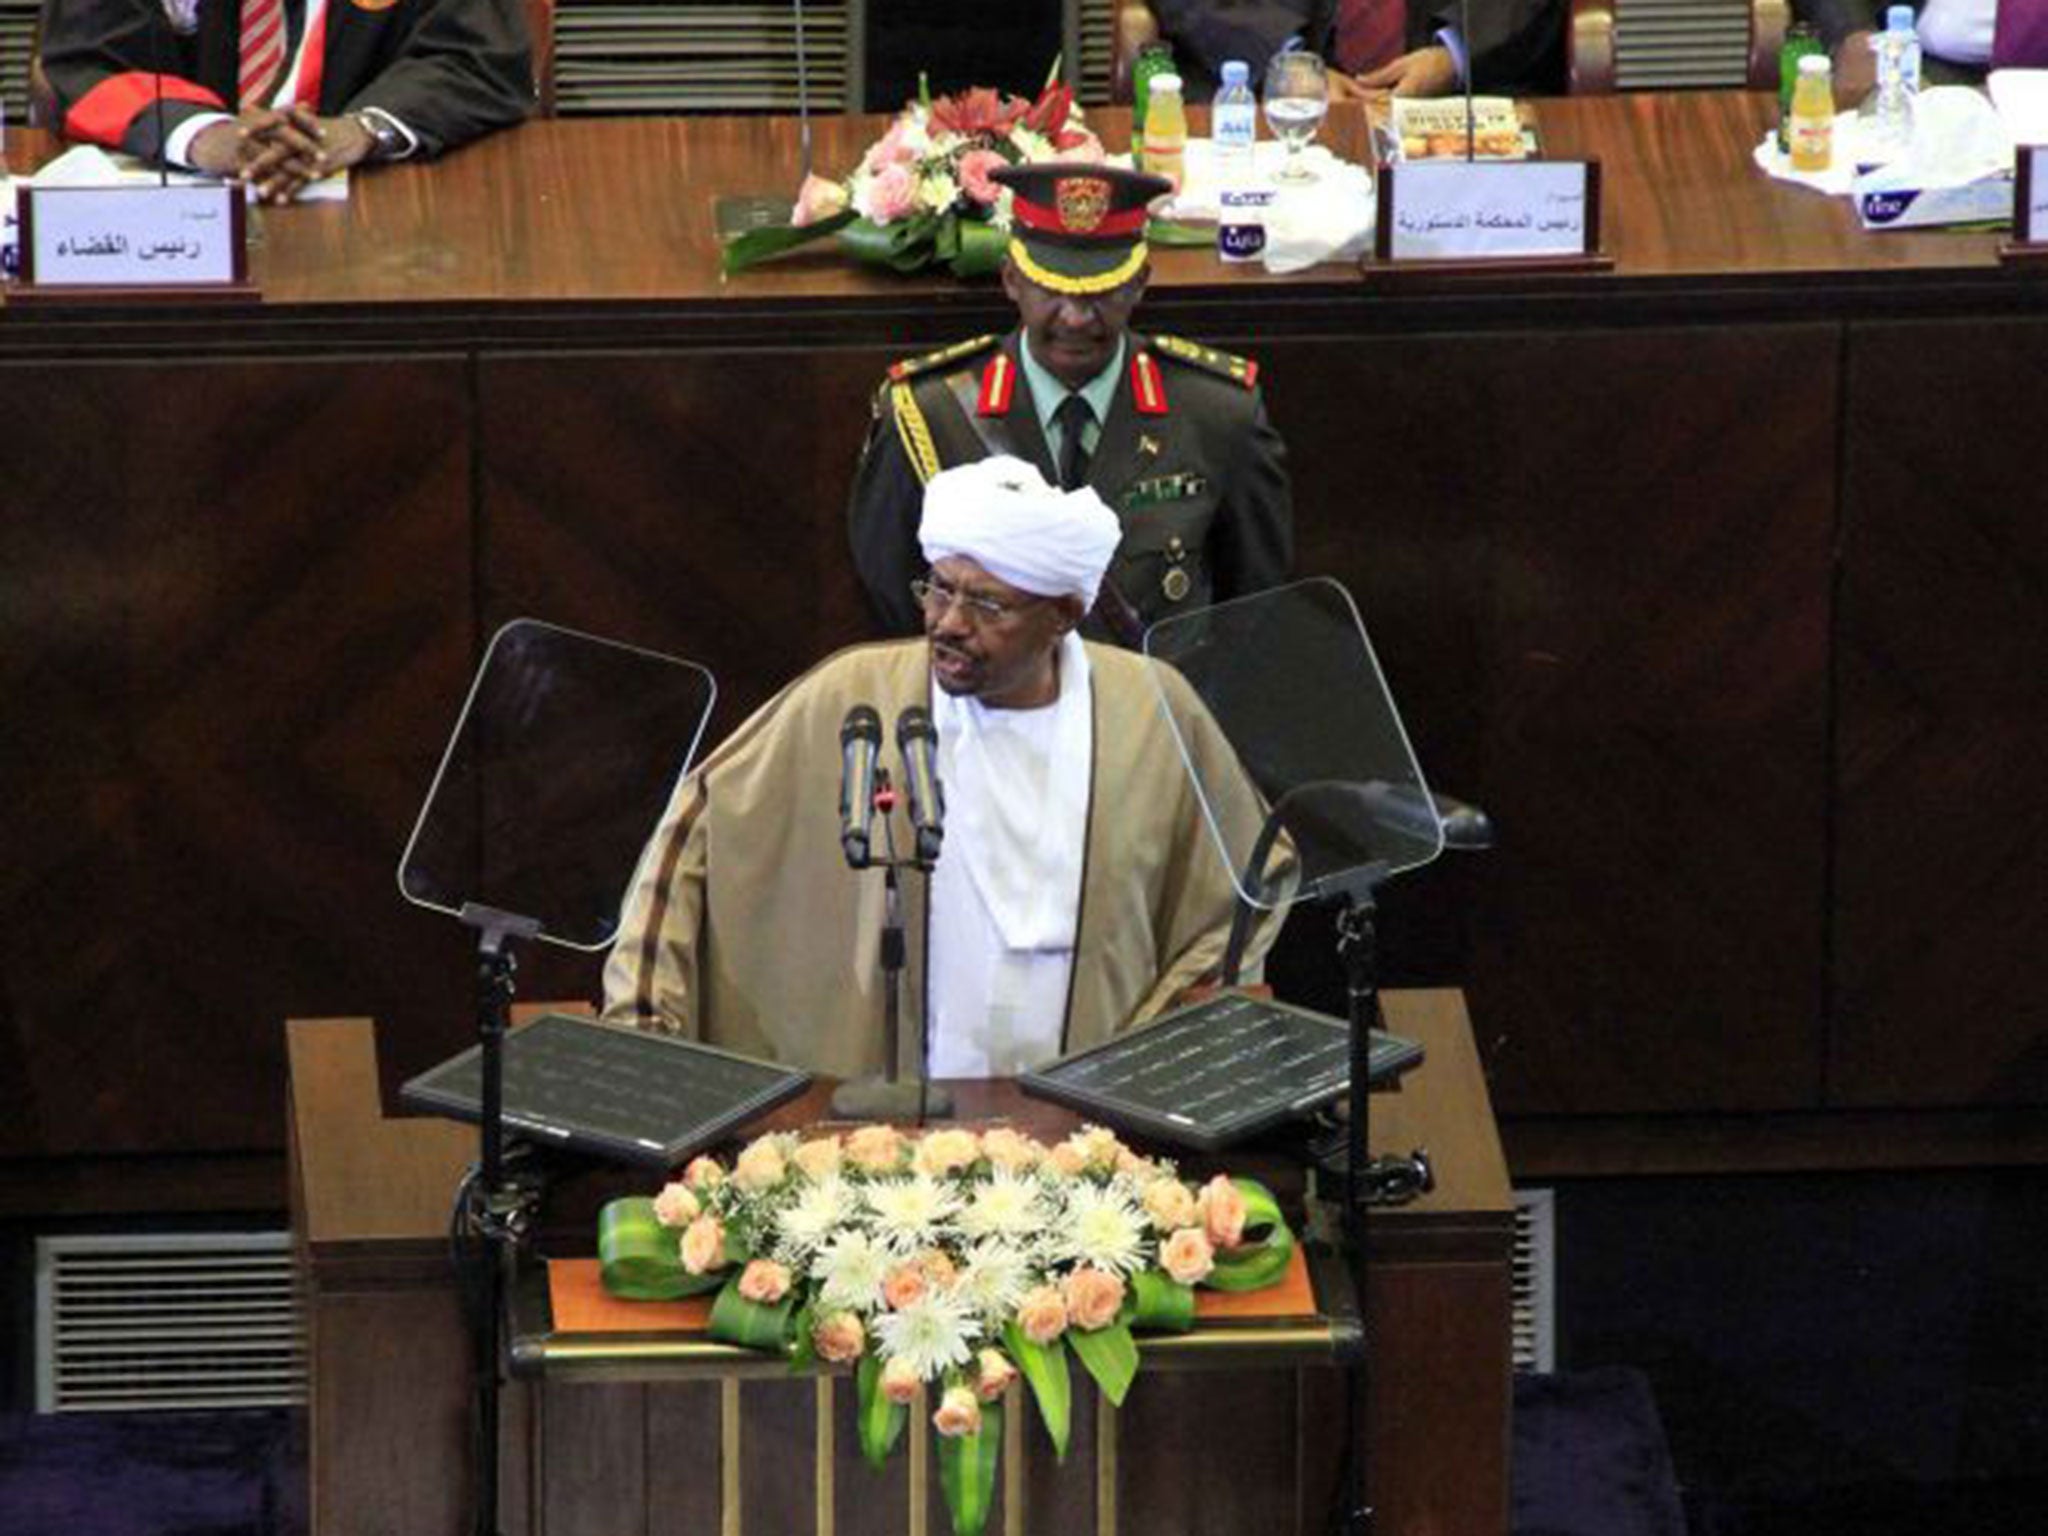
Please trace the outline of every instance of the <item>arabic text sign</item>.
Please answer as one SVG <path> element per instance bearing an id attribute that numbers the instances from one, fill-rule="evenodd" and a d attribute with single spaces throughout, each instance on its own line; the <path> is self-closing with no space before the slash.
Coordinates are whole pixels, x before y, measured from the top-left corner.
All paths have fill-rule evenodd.
<path id="1" fill-rule="evenodd" d="M 1597 168 L 1584 161 L 1493 162 L 1444 160 L 1397 163 L 1384 175 L 1378 255 L 1392 260 L 1460 260 L 1523 257 L 1582 256 L 1597 248 Z"/>
<path id="2" fill-rule="evenodd" d="M 241 279 L 238 186 L 219 184 L 197 186 L 88 188 L 78 187 L 29 188 L 26 197 L 25 278 L 42 287 L 120 287 L 235 283 Z"/>

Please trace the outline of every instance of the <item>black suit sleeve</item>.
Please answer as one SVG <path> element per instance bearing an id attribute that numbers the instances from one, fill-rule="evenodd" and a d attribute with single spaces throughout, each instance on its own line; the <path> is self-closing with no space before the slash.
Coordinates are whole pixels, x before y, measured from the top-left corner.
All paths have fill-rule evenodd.
<path id="1" fill-rule="evenodd" d="M 1795 0 L 1793 11 L 1795 18 L 1812 24 L 1830 50 L 1853 32 L 1882 29 L 1885 6 L 1882 0 Z"/>
<path id="2" fill-rule="evenodd" d="M 847 512 L 849 540 L 856 571 L 883 632 L 890 635 L 914 635 L 922 632 L 922 617 L 909 592 L 909 583 L 925 569 L 917 534 L 924 491 L 899 437 L 888 389 L 884 385 L 853 482 Z"/>
<path id="3" fill-rule="evenodd" d="M 369 61 L 367 67 L 349 67 L 341 51 L 354 45 L 354 36 L 339 32 L 329 40 L 330 65 L 346 98 L 333 104 L 336 112 L 375 106 L 392 114 L 419 137 L 423 154 L 433 155 L 524 119 L 533 99 L 531 49 L 522 0 L 416 0 L 388 22 L 400 29 L 396 37 L 376 40 L 375 47 L 389 62 Z M 373 23 L 384 18 L 348 4 L 330 9 L 330 25 Z"/>
<path id="4" fill-rule="evenodd" d="M 1281 584 L 1289 578 L 1293 570 L 1294 542 L 1291 488 L 1283 440 L 1268 420 L 1260 393 L 1251 394 L 1249 422 L 1234 436 L 1237 445 L 1226 502 L 1209 539 L 1216 601 L 1227 600 Z"/>
<path id="5" fill-rule="evenodd" d="M 1497 92 L 1553 91 L 1561 87 L 1565 16 L 1568 8 L 1564 0 L 1472 0 L 1466 9 L 1454 4 L 1434 4 L 1430 7 L 1431 35 L 1442 28 L 1459 29 L 1463 13 L 1469 12 L 1470 36 L 1464 38 L 1472 70 L 1474 90 Z"/>
<path id="6" fill-rule="evenodd" d="M 1208 78 L 1219 77 L 1223 61 L 1240 58 L 1249 64 L 1255 80 L 1263 73 L 1266 64 L 1290 37 L 1304 32 L 1310 25 L 1311 0 L 1150 0 L 1164 36 L 1202 65 Z"/>

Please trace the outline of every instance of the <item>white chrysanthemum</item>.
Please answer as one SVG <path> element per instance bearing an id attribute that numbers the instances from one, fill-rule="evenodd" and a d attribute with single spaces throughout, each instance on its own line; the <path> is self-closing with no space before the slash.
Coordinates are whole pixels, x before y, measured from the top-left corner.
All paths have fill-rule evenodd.
<path id="1" fill-rule="evenodd" d="M 918 197 L 921 207 L 935 213 L 943 213 L 957 202 L 960 196 L 960 183 L 950 172 L 939 170 L 926 175 L 919 182 Z"/>
<path id="2" fill-rule="evenodd" d="M 1065 1212 L 1056 1229 L 1056 1245 L 1062 1255 L 1124 1276 L 1143 1267 L 1147 1220 L 1139 1204 L 1118 1180 L 1101 1185 L 1080 1179 L 1067 1187 Z"/>
<path id="3" fill-rule="evenodd" d="M 992 1237 L 976 1244 L 968 1253 L 955 1287 L 982 1319 L 997 1322 L 1012 1316 L 1021 1300 L 1037 1281 L 1037 1273 L 1025 1249 Z"/>
<path id="4" fill-rule="evenodd" d="M 868 1311 L 879 1305 L 882 1284 L 894 1260 L 887 1249 L 864 1232 L 854 1229 L 842 1230 L 819 1250 L 812 1268 L 820 1283 L 820 1304 L 823 1309 L 848 1308 Z"/>
<path id="5" fill-rule="evenodd" d="M 984 1183 L 978 1185 L 958 1221 L 962 1231 L 970 1237 L 1021 1237 L 1044 1230 L 1046 1214 L 1039 1182 L 1034 1176 L 997 1168 Z"/>
<path id="6" fill-rule="evenodd" d="M 1036 131 L 1020 124 L 1011 129 L 1010 141 L 1027 162 L 1051 161 L 1057 158 L 1050 140 Z"/>
<path id="7" fill-rule="evenodd" d="M 857 1195 L 849 1183 L 836 1173 L 802 1187 L 794 1200 L 779 1218 L 781 1245 L 793 1255 L 802 1256 L 814 1251 L 840 1227 L 856 1207 Z"/>
<path id="8" fill-rule="evenodd" d="M 903 1360 L 922 1380 L 931 1381 L 947 1368 L 965 1366 L 973 1356 L 972 1346 L 980 1331 L 966 1298 L 955 1291 L 933 1288 L 917 1301 L 899 1311 L 881 1313 L 873 1323 L 883 1356 Z"/>
<path id="9" fill-rule="evenodd" d="M 911 1177 L 879 1180 L 867 1185 L 864 1192 L 877 1235 L 896 1253 L 908 1253 L 932 1244 L 959 1207 L 958 1197 L 952 1189 L 923 1173 Z"/>
<path id="10" fill-rule="evenodd" d="M 903 114 L 900 143 L 920 159 L 936 152 L 949 152 L 957 136 L 943 133 L 936 136 L 929 131 L 927 114 L 922 107 L 913 106 Z"/>

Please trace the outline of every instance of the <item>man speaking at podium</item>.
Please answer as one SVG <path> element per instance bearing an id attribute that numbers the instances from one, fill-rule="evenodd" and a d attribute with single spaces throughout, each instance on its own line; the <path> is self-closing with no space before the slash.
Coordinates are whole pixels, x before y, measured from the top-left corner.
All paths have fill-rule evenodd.
<path id="1" fill-rule="evenodd" d="M 1092 489 L 1054 490 L 1029 463 L 998 456 L 938 473 L 927 486 L 918 536 L 931 573 L 916 582 L 925 638 L 859 646 L 833 656 L 782 690 L 681 782 L 636 874 L 605 974 L 606 1015 L 846 1078 L 882 1069 L 882 870 L 846 868 L 840 798 L 851 713 L 866 705 L 887 721 L 927 707 L 936 726 L 944 811 L 941 851 L 930 881 L 903 881 L 909 953 L 902 977 L 908 1037 L 929 999 L 933 1077 L 1010 1076 L 1148 1020 L 1218 970 L 1233 911 L 1233 890 L 1161 702 L 1161 681 L 1202 784 L 1243 786 L 1218 812 L 1231 847 L 1250 845 L 1261 809 L 1220 729 L 1177 675 L 1134 654 L 1083 641 L 1076 632 L 1118 544 L 1120 524 Z M 901 808 L 884 813 L 895 849 L 907 854 L 915 835 Z M 891 844 L 878 824 L 871 845 L 879 855 Z"/>
<path id="2" fill-rule="evenodd" d="M 431 156 L 524 118 L 533 98 L 531 51 L 521 0 L 53 0 L 47 11 L 41 56 L 66 138 L 118 148 L 148 160 L 249 181 L 266 200 L 286 201 L 309 181 L 361 163 Z"/>

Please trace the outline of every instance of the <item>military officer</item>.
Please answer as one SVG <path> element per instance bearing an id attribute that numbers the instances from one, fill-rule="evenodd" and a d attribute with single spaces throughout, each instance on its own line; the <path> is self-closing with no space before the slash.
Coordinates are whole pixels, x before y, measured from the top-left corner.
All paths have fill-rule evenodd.
<path id="1" fill-rule="evenodd" d="M 1127 327 L 1149 276 L 1145 207 L 1170 185 L 1156 176 L 1096 164 L 1011 166 L 993 175 L 1013 192 L 1014 226 L 1002 279 L 1020 322 L 1008 336 L 985 336 L 892 366 L 875 399 L 874 417 L 851 493 L 848 525 L 856 567 L 882 625 L 891 633 L 918 633 L 922 617 L 908 587 L 923 567 L 916 536 L 923 484 L 942 469 L 1001 452 L 1031 461 L 1058 486 L 1091 486 L 1118 515 L 1124 535 L 1089 622 L 1093 634 L 1134 646 L 1150 622 L 1286 580 L 1292 562 L 1292 507 L 1283 443 L 1266 418 L 1253 362 L 1172 336 L 1141 336 Z"/>

